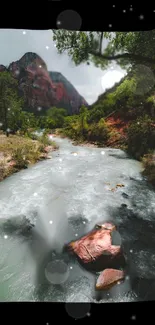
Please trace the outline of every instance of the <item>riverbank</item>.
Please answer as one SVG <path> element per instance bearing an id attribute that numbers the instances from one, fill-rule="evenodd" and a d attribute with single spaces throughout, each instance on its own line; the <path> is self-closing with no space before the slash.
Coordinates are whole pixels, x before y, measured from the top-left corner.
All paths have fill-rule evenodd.
<path id="1" fill-rule="evenodd" d="M 47 137 L 39 138 L 41 139 L 34 140 L 28 137 L 17 135 L 11 135 L 8 137 L 2 133 L 0 136 L 0 181 L 13 174 L 23 169 L 28 168 L 28 166 L 32 165 L 43 159 L 48 159 L 49 152 L 54 151 L 58 149 L 58 147 L 54 141 L 50 141 Z"/>

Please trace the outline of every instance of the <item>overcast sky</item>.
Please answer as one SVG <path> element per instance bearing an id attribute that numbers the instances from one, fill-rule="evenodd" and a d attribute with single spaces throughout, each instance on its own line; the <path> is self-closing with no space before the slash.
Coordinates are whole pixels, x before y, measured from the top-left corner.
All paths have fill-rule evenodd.
<path id="1" fill-rule="evenodd" d="M 6 30 L 0 30 L 0 64 L 9 65 L 13 61 L 19 60 L 26 52 L 34 52 L 40 56 L 44 60 L 47 65 L 49 71 L 57 71 L 62 73 L 74 86 L 78 91 L 86 100 L 90 104 L 97 100 L 98 96 L 104 92 L 106 88 L 111 87 L 115 82 L 120 80 L 124 73 L 118 66 L 114 66 L 106 71 L 104 71 L 92 65 L 81 64 L 80 66 L 76 67 L 69 57 L 65 54 L 59 55 L 52 39 L 52 32 L 49 30 L 40 30 L 42 31 L 34 30 Z M 49 47 L 48 49 L 45 47 Z"/>

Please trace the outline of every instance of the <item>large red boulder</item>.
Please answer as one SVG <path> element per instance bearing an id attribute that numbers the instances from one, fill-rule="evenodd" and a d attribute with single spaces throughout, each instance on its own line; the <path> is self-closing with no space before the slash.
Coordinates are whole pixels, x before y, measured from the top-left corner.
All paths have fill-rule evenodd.
<path id="1" fill-rule="evenodd" d="M 96 289 L 99 290 L 105 290 L 109 289 L 115 285 L 115 284 L 119 284 L 120 281 L 124 280 L 125 275 L 123 271 L 114 269 L 105 269 L 100 275 L 97 281 L 96 285 Z"/>
<path id="2" fill-rule="evenodd" d="M 76 255 L 79 261 L 86 269 L 91 270 L 96 272 L 101 271 L 108 268 L 117 268 L 121 267 L 125 265 L 125 260 L 121 246 L 112 245 L 112 232 L 116 231 L 116 226 L 111 223 L 105 223 L 98 228 L 92 231 L 80 239 L 76 241 L 69 243 L 67 247 L 72 252 Z"/>

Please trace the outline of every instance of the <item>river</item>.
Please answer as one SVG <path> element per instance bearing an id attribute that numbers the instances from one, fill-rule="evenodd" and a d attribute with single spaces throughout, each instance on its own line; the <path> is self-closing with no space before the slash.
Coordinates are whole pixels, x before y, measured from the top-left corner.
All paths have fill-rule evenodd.
<path id="1" fill-rule="evenodd" d="M 51 159 L 41 162 L 25 170 L 18 172 L 0 183 L 0 301 L 41 301 L 64 302 L 122 302 L 155 299 L 155 194 L 153 190 L 141 175 L 142 165 L 138 162 L 130 158 L 123 151 L 109 148 L 98 148 L 74 146 L 68 139 L 55 138 L 59 146 L 59 151 L 50 153 Z M 81 268 L 76 259 L 62 252 L 64 244 L 77 239 L 92 229 L 96 223 L 111 220 L 117 225 L 119 234 L 118 240 L 122 242 L 128 263 L 128 275 L 123 283 L 100 295 L 99 300 L 94 289 L 96 279 L 96 275 L 88 272 Z M 35 225 L 31 230 L 25 230 L 25 216 Z M 125 185 L 114 191 L 110 191 L 119 183 Z"/>

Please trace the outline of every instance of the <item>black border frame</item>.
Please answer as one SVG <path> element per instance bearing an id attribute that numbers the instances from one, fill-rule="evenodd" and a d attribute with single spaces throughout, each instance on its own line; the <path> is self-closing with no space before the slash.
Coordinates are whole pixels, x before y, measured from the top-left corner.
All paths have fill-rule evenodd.
<path id="1" fill-rule="evenodd" d="M 94 3 L 91 4 L 58 0 L 49 0 L 41 3 L 35 3 L 9 4 L 7 2 L 7 7 L 1 8 L 1 14 L 0 29 L 25 29 L 44 30 L 57 28 L 56 22 L 59 14 L 61 12 L 68 9 L 73 10 L 78 12 L 82 18 L 82 25 L 81 30 L 125 31 L 148 30 L 155 28 L 155 6 L 138 5 L 116 5 L 99 3 L 95 7 Z M 65 319 L 74 321 L 75 320 L 66 314 L 65 304 L 60 303 L 16 302 L 4 303 L 0 303 L 1 317 L 2 323 L 7 324 L 13 323 L 14 324 L 52 324 L 62 319 L 64 323 Z M 128 322 L 137 322 L 154 320 L 154 311 L 155 301 L 150 302 L 118 303 L 92 304 L 91 305 L 90 317 L 86 316 L 85 318 L 79 320 L 89 321 L 93 320 L 108 324 L 112 321 L 125 324 Z M 144 19 L 139 19 L 140 15 L 144 15 Z M 133 11 L 128 10 L 131 6 L 133 7 Z M 122 12 L 126 9 L 126 13 Z M 112 23 L 112 27 L 108 26 Z"/>

